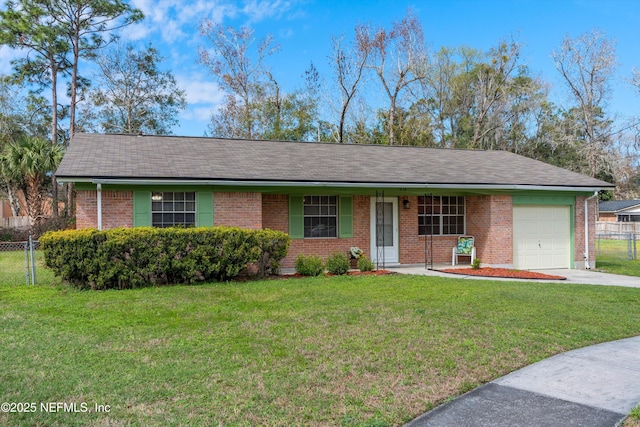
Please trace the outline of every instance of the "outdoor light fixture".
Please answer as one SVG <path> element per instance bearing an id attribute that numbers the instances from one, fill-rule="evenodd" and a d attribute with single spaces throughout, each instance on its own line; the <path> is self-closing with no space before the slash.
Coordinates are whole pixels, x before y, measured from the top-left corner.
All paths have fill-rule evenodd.
<path id="1" fill-rule="evenodd" d="M 410 203 L 408 199 L 404 199 L 403 201 L 403 205 L 404 209 L 409 209 L 410 205 Z"/>
<path id="2" fill-rule="evenodd" d="M 160 194 L 153 194 L 151 198 L 153 202 L 154 201 L 162 201 L 162 195 Z"/>

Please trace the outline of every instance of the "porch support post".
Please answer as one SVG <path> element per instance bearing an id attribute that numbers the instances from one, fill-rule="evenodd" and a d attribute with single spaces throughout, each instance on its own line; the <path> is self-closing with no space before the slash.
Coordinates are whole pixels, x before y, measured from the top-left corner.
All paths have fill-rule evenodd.
<path id="1" fill-rule="evenodd" d="M 102 190 L 101 183 L 97 183 L 97 228 L 98 230 L 102 230 Z"/>

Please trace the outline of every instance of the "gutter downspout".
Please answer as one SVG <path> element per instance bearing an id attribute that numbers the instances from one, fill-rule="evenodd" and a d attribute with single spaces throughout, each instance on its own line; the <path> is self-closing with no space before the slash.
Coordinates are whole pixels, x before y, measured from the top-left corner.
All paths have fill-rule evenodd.
<path id="1" fill-rule="evenodd" d="M 97 186 L 97 228 L 98 230 L 102 230 L 102 190 L 101 183 L 98 183 Z"/>
<path id="2" fill-rule="evenodd" d="M 598 196 L 598 191 L 595 191 L 593 195 L 589 197 L 584 199 L 584 219 L 585 223 L 584 232 L 585 245 L 584 258 L 584 268 L 587 270 L 591 269 L 589 262 L 589 238 L 588 215 L 588 201 L 593 198 Z"/>

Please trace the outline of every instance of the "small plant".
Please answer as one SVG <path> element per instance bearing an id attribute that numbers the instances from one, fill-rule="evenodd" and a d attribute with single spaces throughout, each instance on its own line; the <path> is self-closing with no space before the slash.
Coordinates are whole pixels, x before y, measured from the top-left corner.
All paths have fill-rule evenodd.
<path id="1" fill-rule="evenodd" d="M 364 252 L 358 247 L 351 247 L 349 252 L 350 254 L 351 259 L 360 259 L 360 257 L 364 256 Z"/>
<path id="2" fill-rule="evenodd" d="M 317 276 L 321 274 L 324 270 L 324 266 L 321 258 L 316 256 L 307 256 L 300 254 L 297 258 L 294 265 L 297 273 L 298 273 L 304 276 Z"/>
<path id="3" fill-rule="evenodd" d="M 472 261 L 471 266 L 471 268 L 476 270 L 479 269 L 480 269 L 481 263 L 480 259 L 476 258 Z"/>
<path id="4" fill-rule="evenodd" d="M 359 270 L 363 272 L 368 271 L 373 271 L 375 266 L 374 267 L 374 263 L 363 255 L 358 260 L 357 266 Z"/>
<path id="5" fill-rule="evenodd" d="M 336 252 L 329 257 L 326 262 L 326 267 L 328 271 L 332 274 L 339 275 L 345 275 L 350 268 L 350 263 L 347 255 L 341 252 Z"/>

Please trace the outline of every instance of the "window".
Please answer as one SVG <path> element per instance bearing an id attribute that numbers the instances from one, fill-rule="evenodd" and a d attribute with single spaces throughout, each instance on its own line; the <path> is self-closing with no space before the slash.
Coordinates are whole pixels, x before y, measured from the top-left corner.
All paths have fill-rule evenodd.
<path id="1" fill-rule="evenodd" d="M 152 226 L 161 228 L 175 226 L 183 226 L 187 227 L 196 225 L 196 196 L 195 192 L 151 192 L 152 205 L 151 209 L 152 217 Z"/>
<path id="2" fill-rule="evenodd" d="M 464 197 L 458 196 L 420 196 L 418 199 L 418 219 L 419 235 L 463 235 L 465 232 L 465 202 Z"/>
<path id="3" fill-rule="evenodd" d="M 337 237 L 337 222 L 338 218 L 337 211 L 337 196 L 305 196 L 303 205 L 304 209 L 304 238 L 325 237 Z"/>

